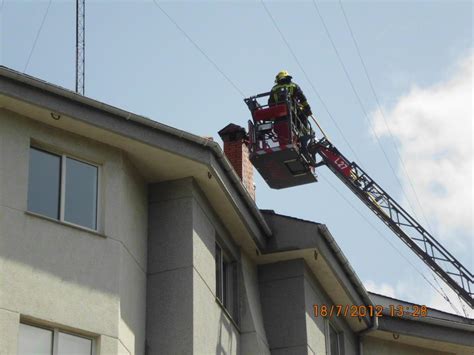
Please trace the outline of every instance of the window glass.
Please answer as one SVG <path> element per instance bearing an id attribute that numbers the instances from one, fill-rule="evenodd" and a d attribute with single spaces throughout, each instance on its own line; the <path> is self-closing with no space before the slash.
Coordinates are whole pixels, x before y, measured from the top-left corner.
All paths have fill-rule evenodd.
<path id="1" fill-rule="evenodd" d="M 235 298 L 234 291 L 234 282 L 235 264 L 233 263 L 224 256 L 223 269 L 223 280 L 224 290 L 223 303 L 225 307 L 229 312 L 234 317 L 234 296 Z"/>
<path id="2" fill-rule="evenodd" d="M 330 354 L 333 355 L 338 355 L 340 354 L 339 347 L 339 343 L 338 334 L 334 328 L 330 324 Z"/>
<path id="3" fill-rule="evenodd" d="M 66 165 L 66 178 L 64 219 L 69 222 L 93 229 L 96 229 L 97 223 L 96 219 L 97 211 L 97 193 L 98 167 L 69 158 L 67 158 Z"/>
<path id="4" fill-rule="evenodd" d="M 24 324 L 20 324 L 19 330 L 18 351 L 18 355 L 52 355 L 52 346 L 53 332 L 49 330 Z"/>
<path id="5" fill-rule="evenodd" d="M 238 277 L 238 263 L 235 261 L 233 261 L 231 270 L 232 270 L 230 281 L 232 289 L 232 298 L 231 303 L 229 307 L 231 307 L 231 312 L 230 312 L 236 322 L 240 321 L 239 320 L 239 297 L 238 284 L 239 286 Z"/>
<path id="6" fill-rule="evenodd" d="M 85 338 L 59 332 L 58 339 L 58 355 L 91 355 L 92 347 L 92 340 Z"/>
<path id="7" fill-rule="evenodd" d="M 29 175 L 28 198 L 28 210 L 32 212 L 38 213 L 52 218 L 59 219 L 61 169 L 61 157 L 35 148 L 30 148 Z"/>
<path id="8" fill-rule="evenodd" d="M 223 265 L 222 275 L 223 281 L 222 279 L 223 289 L 223 293 L 222 302 L 226 309 L 228 309 L 230 293 L 228 292 L 230 291 L 229 286 L 228 280 L 229 272 L 230 272 L 229 265 L 224 258 Z"/>
<path id="9" fill-rule="evenodd" d="M 216 270 L 216 295 L 218 299 L 222 301 L 222 296 L 223 298 L 222 291 L 222 252 L 220 247 L 216 244 L 215 256 Z"/>
<path id="10" fill-rule="evenodd" d="M 237 278 L 237 263 L 232 261 L 219 245 L 216 244 L 216 254 L 215 258 L 216 264 L 216 295 L 224 307 L 236 322 L 237 320 L 238 313 Z"/>

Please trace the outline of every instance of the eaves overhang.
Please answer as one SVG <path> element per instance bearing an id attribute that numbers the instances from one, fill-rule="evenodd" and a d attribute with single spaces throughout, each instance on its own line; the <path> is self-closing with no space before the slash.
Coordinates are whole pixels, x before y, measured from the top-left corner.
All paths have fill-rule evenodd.
<path id="1" fill-rule="evenodd" d="M 335 304 L 364 305 L 374 305 L 363 285 L 326 226 L 323 224 L 278 214 L 271 210 L 262 210 L 263 214 L 273 231 L 273 237 L 268 240 L 267 247 L 256 261 L 262 264 L 271 263 L 299 258 L 304 259 L 312 273 L 331 298 Z M 373 319 L 368 316 L 359 318 L 347 317 L 347 322 L 355 331 L 359 332 L 373 326 Z"/>
<path id="2" fill-rule="evenodd" d="M 429 349 L 431 349 L 435 352 L 452 353 L 463 355 L 473 354 L 474 346 L 474 320 L 469 318 L 441 311 L 433 308 L 427 307 L 423 313 L 420 312 L 422 305 L 409 302 L 391 297 L 369 292 L 369 295 L 375 305 L 381 306 L 383 310 L 378 319 L 378 327 L 368 335 L 368 342 L 372 338 Z M 403 314 L 399 311 L 403 309 Z"/>
<path id="3" fill-rule="evenodd" d="M 53 115 L 59 115 L 71 120 L 75 120 L 87 125 L 133 140 L 169 153 L 176 156 L 180 156 L 206 166 L 211 174 L 217 181 L 245 225 L 257 249 L 263 249 L 266 245 L 266 241 L 272 232 L 256 205 L 248 193 L 218 144 L 212 141 L 135 114 L 78 94 L 72 91 L 5 67 L 0 65 L 0 105 L 9 110 L 16 111 L 15 104 L 24 103 L 30 107 L 37 107 L 49 112 Z M 58 123 L 51 119 L 49 123 L 54 125 Z"/>
<path id="4" fill-rule="evenodd" d="M 412 314 L 415 309 L 419 309 L 423 305 L 416 304 L 406 301 L 372 292 L 368 292 L 369 296 L 372 300 L 374 304 L 383 305 L 383 314 L 389 317 L 400 307 L 407 311 L 402 315 L 395 317 L 401 319 L 444 327 L 454 329 L 469 331 L 473 334 L 472 343 L 474 347 L 474 319 L 461 316 L 449 313 L 425 306 L 426 308 L 426 313 L 413 316 Z"/>

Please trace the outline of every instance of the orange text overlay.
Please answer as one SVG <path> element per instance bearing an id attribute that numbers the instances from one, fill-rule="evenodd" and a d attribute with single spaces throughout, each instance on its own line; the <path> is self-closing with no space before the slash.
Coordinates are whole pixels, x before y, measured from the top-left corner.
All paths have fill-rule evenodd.
<path id="1" fill-rule="evenodd" d="M 426 306 L 422 305 L 359 305 L 338 305 L 314 304 L 313 307 L 314 316 L 326 318 L 339 317 L 377 317 L 402 317 L 406 316 L 417 317 L 426 317 L 428 314 L 428 310 Z"/>

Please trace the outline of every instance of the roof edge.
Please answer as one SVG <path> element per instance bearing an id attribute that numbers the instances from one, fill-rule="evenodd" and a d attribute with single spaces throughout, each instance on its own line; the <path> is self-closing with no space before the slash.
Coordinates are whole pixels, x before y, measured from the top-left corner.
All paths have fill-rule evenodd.
<path id="1" fill-rule="evenodd" d="M 350 280 L 353 284 L 357 292 L 363 301 L 368 305 L 373 305 L 373 303 L 369 296 L 369 295 L 362 282 L 359 278 L 341 249 L 336 242 L 326 225 L 322 224 L 317 224 L 319 229 L 321 233 L 328 243 L 334 254 L 347 274 Z"/>
<path id="2" fill-rule="evenodd" d="M 10 68 L 0 65 L 0 75 L 46 91 L 69 99 L 84 105 L 90 106 L 94 108 L 123 118 L 169 134 L 181 139 L 184 139 L 208 149 L 214 154 L 218 162 L 230 178 L 238 193 L 252 213 L 261 229 L 267 237 L 271 236 L 272 232 L 258 208 L 255 202 L 248 193 L 230 163 L 225 156 L 219 144 L 210 140 L 176 128 L 158 122 L 144 116 L 138 115 L 79 94 L 73 91 L 48 82 L 24 73 L 21 73 Z"/>
<path id="3" fill-rule="evenodd" d="M 274 210 L 264 209 L 260 211 L 264 214 L 282 217 L 288 219 L 301 223 L 305 223 L 314 225 L 324 238 L 325 243 L 329 250 L 335 258 L 337 263 L 339 263 L 342 272 L 346 274 L 350 285 L 352 286 L 355 291 L 355 295 L 359 297 L 361 301 L 365 303 L 365 305 L 373 305 L 372 299 L 370 297 L 362 282 L 359 278 L 342 251 L 336 242 L 334 238 L 325 224 L 276 213 Z M 281 250 L 269 252 L 269 254 L 277 252 Z M 370 322 L 374 323 L 375 319 L 371 319 Z M 373 324 L 368 326 L 369 330 L 373 325 Z M 295 249 L 298 250 L 305 250 L 303 249 Z"/>
<path id="4" fill-rule="evenodd" d="M 427 317 L 417 317 L 403 316 L 400 318 L 411 320 L 443 326 L 459 329 L 474 331 L 474 319 L 466 317 L 439 310 L 435 308 L 427 306 L 429 311 Z M 388 296 L 373 292 L 368 292 L 370 296 L 374 296 L 382 299 L 386 301 L 391 301 L 391 304 L 401 303 L 409 305 L 414 306 L 419 304 L 404 300 Z M 433 312 L 435 313 L 433 316 Z"/>

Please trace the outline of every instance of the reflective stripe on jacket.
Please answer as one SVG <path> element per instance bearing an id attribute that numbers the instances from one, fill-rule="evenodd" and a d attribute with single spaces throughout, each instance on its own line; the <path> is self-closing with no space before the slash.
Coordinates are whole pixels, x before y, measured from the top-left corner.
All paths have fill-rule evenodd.
<path id="1" fill-rule="evenodd" d="M 303 108 L 309 107 L 307 100 L 300 87 L 296 84 L 292 82 L 286 83 L 280 83 L 276 85 L 272 88 L 270 96 L 268 102 L 271 105 L 285 100 L 285 97 L 281 97 L 282 89 L 286 89 L 292 99 L 293 99 Z"/>

